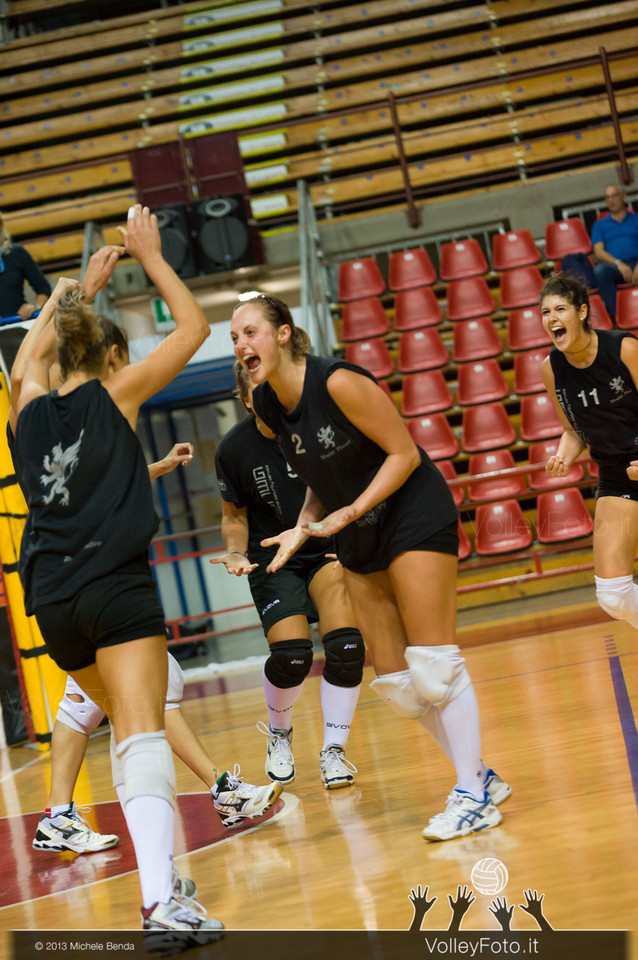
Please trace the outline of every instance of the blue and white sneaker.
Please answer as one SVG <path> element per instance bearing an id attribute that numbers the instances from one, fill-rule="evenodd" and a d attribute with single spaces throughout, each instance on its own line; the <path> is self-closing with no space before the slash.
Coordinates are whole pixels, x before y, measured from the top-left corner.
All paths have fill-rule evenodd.
<path id="1" fill-rule="evenodd" d="M 512 794 L 512 787 L 499 777 L 493 769 L 489 768 L 485 776 L 484 783 L 484 787 L 491 799 L 494 805 L 498 806 L 507 800 Z"/>
<path id="2" fill-rule="evenodd" d="M 431 818 L 428 824 L 423 830 L 422 835 L 427 841 L 443 841 L 463 836 L 496 826 L 501 822 L 502 816 L 487 791 L 482 800 L 476 800 L 469 793 L 455 788 L 448 797 L 445 811 Z"/>

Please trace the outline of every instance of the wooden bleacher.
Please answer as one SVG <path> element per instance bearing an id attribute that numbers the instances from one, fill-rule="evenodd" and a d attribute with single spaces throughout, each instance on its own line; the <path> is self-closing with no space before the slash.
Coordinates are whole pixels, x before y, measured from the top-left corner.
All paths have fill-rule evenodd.
<path id="1" fill-rule="evenodd" d="M 597 49 L 603 44 L 608 52 L 623 136 L 630 153 L 637 148 L 633 112 L 638 86 L 638 0 L 593 5 L 575 0 L 559 11 L 551 0 L 510 0 L 476 5 L 420 0 L 398 5 L 392 0 L 375 0 L 367 5 L 328 3 L 309 18 L 305 4 L 291 0 L 280 4 L 204 3 L 129 14 L 18 38 L 3 46 L 0 73 L 10 94 L 0 106 L 4 122 L 0 171 L 0 205 L 13 233 L 48 263 L 79 255 L 82 224 L 90 218 L 111 231 L 125 214 L 134 191 L 128 154 L 138 148 L 233 128 L 238 134 L 255 215 L 265 231 L 296 221 L 296 179 L 306 179 L 315 206 L 332 216 L 404 200 L 387 94 L 394 93 L 415 196 L 484 182 L 508 182 L 548 171 L 560 159 L 566 169 L 613 156 L 615 142 Z M 100 55 L 78 59 L 78 46 L 90 35 Z M 12 6 L 24 16 L 31 0 L 20 0 Z M 546 72 L 529 76 L 539 66 Z"/>

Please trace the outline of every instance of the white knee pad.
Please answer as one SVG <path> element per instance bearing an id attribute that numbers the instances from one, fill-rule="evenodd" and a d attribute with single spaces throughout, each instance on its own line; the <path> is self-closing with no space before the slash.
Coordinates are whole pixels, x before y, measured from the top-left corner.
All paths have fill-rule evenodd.
<path id="1" fill-rule="evenodd" d="M 113 785 L 116 789 L 124 784 L 124 770 L 121 760 L 117 754 L 117 745 L 112 725 L 111 724 L 110 743 L 110 752 L 112 776 Z"/>
<path id="2" fill-rule="evenodd" d="M 176 780 L 171 750 L 163 730 L 137 734 L 126 739 L 116 746 L 116 754 L 122 765 L 124 777 L 125 803 L 137 796 L 156 796 L 164 798 L 175 808 L 176 802 Z"/>
<path id="3" fill-rule="evenodd" d="M 612 578 L 602 578 L 595 576 L 597 600 L 602 609 L 615 619 L 625 620 L 635 627 L 638 626 L 638 587 L 635 583 L 632 574 L 620 577 Z"/>
<path id="4" fill-rule="evenodd" d="M 407 648 L 405 654 L 416 689 L 427 702 L 435 706 L 443 706 L 455 699 L 471 682 L 462 656 L 457 645 L 444 645 L 436 647 L 412 646 Z"/>
<path id="5" fill-rule="evenodd" d="M 387 704 L 394 712 L 401 716 L 413 719 L 419 718 L 429 706 L 417 691 L 409 670 L 379 676 L 371 682 L 370 686 Z"/>
<path id="6" fill-rule="evenodd" d="M 184 684 L 184 675 L 178 661 L 168 652 L 168 682 L 165 707 L 166 710 L 179 708 L 183 694 Z"/>
<path id="7" fill-rule="evenodd" d="M 88 697 L 71 676 L 67 676 L 64 696 L 59 705 L 56 720 L 70 728 L 86 735 L 90 734 L 97 727 L 104 717 L 104 712 Z M 82 697 L 80 702 L 71 699 L 70 694 Z"/>

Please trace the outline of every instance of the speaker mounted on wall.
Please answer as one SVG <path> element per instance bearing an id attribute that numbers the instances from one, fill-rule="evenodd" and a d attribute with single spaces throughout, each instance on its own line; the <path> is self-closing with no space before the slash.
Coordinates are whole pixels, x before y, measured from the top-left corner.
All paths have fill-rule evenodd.
<path id="1" fill-rule="evenodd" d="M 246 211 L 246 200 L 240 192 L 202 198 L 193 205 L 191 219 L 199 268 L 202 273 L 207 274 L 223 271 L 230 271 L 242 266 L 248 266 L 255 262 L 250 242 Z"/>
<path id="2" fill-rule="evenodd" d="M 182 204 L 172 204 L 156 208 L 152 210 L 157 216 L 161 242 L 162 254 L 169 265 L 173 268 L 180 278 L 187 279 L 198 275 L 198 268 L 195 258 L 192 244 L 189 218 L 186 205 Z"/>

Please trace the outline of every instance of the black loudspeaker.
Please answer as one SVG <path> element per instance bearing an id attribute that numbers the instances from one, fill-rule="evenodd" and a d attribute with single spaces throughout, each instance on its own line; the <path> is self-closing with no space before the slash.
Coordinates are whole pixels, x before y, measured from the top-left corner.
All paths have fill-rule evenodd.
<path id="1" fill-rule="evenodd" d="M 245 206 L 245 199 L 241 193 L 228 194 L 203 198 L 194 204 L 192 210 L 191 224 L 195 241 L 196 254 L 200 271 L 204 274 L 233 270 L 238 267 L 251 265 L 255 262 L 251 246 Z"/>
<path id="2" fill-rule="evenodd" d="M 157 216 L 161 240 L 162 254 L 169 264 L 182 279 L 190 278 L 199 275 L 191 241 L 190 225 L 186 206 L 182 204 L 172 204 L 152 209 Z"/>

